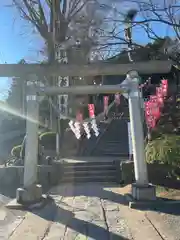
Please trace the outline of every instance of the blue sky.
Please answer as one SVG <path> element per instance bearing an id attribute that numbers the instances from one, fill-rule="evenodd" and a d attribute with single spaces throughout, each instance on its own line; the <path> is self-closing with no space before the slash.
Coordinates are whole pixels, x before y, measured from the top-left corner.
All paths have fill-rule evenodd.
<path id="1" fill-rule="evenodd" d="M 0 27 L 1 31 L 0 44 L 0 63 L 16 63 L 23 58 L 24 58 L 29 61 L 36 61 L 38 58 L 37 51 L 35 50 L 39 49 L 42 43 L 39 38 L 33 35 L 30 27 L 29 25 L 24 23 L 24 21 L 19 19 L 18 17 L 18 13 L 15 8 L 9 7 L 4 7 L 1 2 L 0 5 Z M 10 83 L 10 79 L 2 78 L 0 78 L 0 98 L 4 97 L 4 93 L 6 92 L 9 87 Z"/>
<path id="2" fill-rule="evenodd" d="M 16 9 L 11 7 L 4 7 L 2 2 L 7 2 L 7 4 L 11 2 L 11 0 L 1 1 L 0 2 L 0 12 L 1 10 L 0 19 L 0 27 L 1 31 L 0 44 L 0 63 L 16 63 L 23 58 L 29 61 L 36 61 L 39 57 L 37 54 L 37 49 L 40 49 L 42 45 L 42 41 L 39 37 L 32 34 L 32 27 L 26 23 L 18 17 L 18 13 Z M 0 80 L 0 99 L 2 99 L 10 84 L 10 79 L 2 78 Z M 136 39 L 139 43 L 144 44 L 148 42 L 147 37 L 143 34 L 141 29 L 137 29 L 133 34 L 134 39 Z M 165 36 L 171 30 L 169 30 L 161 24 L 157 24 L 153 26 L 158 31 L 159 35 Z"/>

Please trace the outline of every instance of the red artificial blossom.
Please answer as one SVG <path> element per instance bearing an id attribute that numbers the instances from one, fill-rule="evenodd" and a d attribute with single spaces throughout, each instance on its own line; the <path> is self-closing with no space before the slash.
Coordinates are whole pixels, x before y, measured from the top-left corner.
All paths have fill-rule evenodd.
<path id="1" fill-rule="evenodd" d="M 167 79 L 163 79 L 162 81 L 161 79 L 161 85 L 160 86 L 162 90 L 163 94 L 164 98 L 165 97 L 167 96 L 168 88 L 168 80 Z"/>
<path id="2" fill-rule="evenodd" d="M 163 92 L 161 87 L 156 87 L 156 91 L 157 101 L 158 103 L 160 108 L 162 108 L 164 104 Z"/>
<path id="3" fill-rule="evenodd" d="M 145 114 L 147 126 L 150 128 L 154 128 L 155 126 L 155 119 L 152 115 L 151 110 L 151 102 L 149 101 L 145 103 Z"/>
<path id="4" fill-rule="evenodd" d="M 161 115 L 161 106 L 159 104 L 157 96 L 154 96 L 154 98 L 151 104 L 151 112 L 155 122 L 156 123 L 159 119 Z"/>
<path id="5" fill-rule="evenodd" d="M 147 101 L 146 103 L 145 101 L 145 114 L 146 122 L 149 128 L 153 128 L 154 124 L 154 116 L 153 118 L 151 110 L 152 106 L 151 107 L 152 102 L 151 101 Z"/>
<path id="6" fill-rule="evenodd" d="M 161 82 L 161 84 L 167 86 L 168 88 L 168 80 L 166 79 L 162 79 Z"/>
<path id="7" fill-rule="evenodd" d="M 147 124 L 149 128 L 154 128 L 161 115 L 161 111 L 164 105 L 164 100 L 167 95 L 168 91 L 168 81 L 167 79 L 163 79 L 162 81 L 161 79 L 161 83 L 159 87 L 156 87 L 156 95 L 154 95 L 150 96 L 150 100 L 146 102 L 145 103 L 145 116 Z"/>

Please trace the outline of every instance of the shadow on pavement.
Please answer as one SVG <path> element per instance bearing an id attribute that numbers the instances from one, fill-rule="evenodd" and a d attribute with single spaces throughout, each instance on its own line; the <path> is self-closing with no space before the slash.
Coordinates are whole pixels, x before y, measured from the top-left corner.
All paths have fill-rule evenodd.
<path id="1" fill-rule="evenodd" d="M 62 188 L 62 193 L 60 188 L 59 190 L 58 188 L 58 194 L 64 197 L 82 196 L 93 197 L 97 197 L 104 200 L 108 200 L 112 202 L 124 205 L 128 205 L 128 203 L 125 198 L 124 196 L 119 193 L 116 193 L 110 190 L 112 187 L 116 187 L 117 189 L 117 185 L 115 186 L 116 185 L 99 184 L 95 183 L 94 187 L 93 184 L 89 184 L 85 183 L 87 184 L 75 185 L 69 184 L 69 187 L 67 184 L 67 188 L 65 192 Z M 51 194 L 53 195 L 53 188 Z M 103 188 L 108 188 L 106 189 Z M 109 191 L 108 189 L 109 187 Z M 56 192 L 55 194 L 57 194 Z M 55 188 L 56 190 L 56 187 Z"/>
<path id="2" fill-rule="evenodd" d="M 92 184 L 87 184 L 75 185 L 69 184 L 69 189 L 68 186 L 66 191 L 63 190 L 61 193 L 61 189 L 59 189 L 58 194 L 63 196 L 64 197 L 82 196 L 97 197 L 104 200 L 108 200 L 112 202 L 128 206 L 128 202 L 124 196 L 122 194 L 107 190 L 109 189 L 107 188 L 112 188 L 111 185 L 105 185 L 101 184 L 93 186 Z M 155 204 L 148 203 L 143 205 L 138 205 L 140 206 L 135 208 L 143 211 L 149 210 L 167 214 L 175 215 L 179 216 L 180 214 L 180 201 L 179 201 L 173 204 L 169 201 L 171 200 L 159 198 L 156 202 Z M 53 194 L 53 188 L 52 190 L 52 196 Z"/>
<path id="3" fill-rule="evenodd" d="M 153 204 L 142 206 L 136 207 L 136 209 L 144 211 L 153 211 L 155 212 L 167 214 L 176 216 L 180 216 L 180 204 L 179 200 L 178 203 L 168 203 L 168 202 L 170 202 L 166 199 L 165 199 L 163 203 L 161 203 L 162 200 L 163 202 L 163 199 L 158 199 L 159 203 L 157 201 L 157 204 Z M 165 202 L 167 202 L 167 203 L 164 203 Z"/>
<path id="4" fill-rule="evenodd" d="M 93 239 L 100 240 L 131 240 L 124 237 L 108 231 L 108 229 L 106 229 L 100 226 L 96 225 L 97 223 L 98 225 L 99 221 L 95 222 L 82 220 L 76 218 L 74 213 L 68 210 L 66 210 L 56 205 L 54 201 L 51 201 L 53 202 L 45 207 L 45 208 L 38 211 L 34 211 L 32 212 L 40 217 L 52 222 L 58 222 L 62 224 L 68 228 L 73 230 L 78 233 L 82 234 Z M 64 231 L 68 230 L 65 227 Z"/>

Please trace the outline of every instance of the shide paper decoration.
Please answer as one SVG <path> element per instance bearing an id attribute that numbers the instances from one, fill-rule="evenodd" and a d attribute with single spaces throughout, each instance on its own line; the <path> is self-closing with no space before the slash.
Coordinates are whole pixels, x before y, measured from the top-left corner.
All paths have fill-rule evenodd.
<path id="1" fill-rule="evenodd" d="M 79 139 L 81 138 L 81 132 L 82 128 L 81 126 L 83 119 L 83 115 L 79 110 L 76 115 L 76 120 L 75 124 L 72 120 L 69 122 L 69 125 L 71 129 L 75 135 L 76 138 Z"/>
<path id="2" fill-rule="evenodd" d="M 91 134 L 88 122 L 84 122 L 83 124 L 84 130 L 86 134 L 87 139 L 89 139 L 91 136 Z"/>
<path id="3" fill-rule="evenodd" d="M 89 139 L 91 136 L 91 131 L 90 131 L 92 128 L 96 137 L 99 135 L 99 131 L 97 125 L 95 115 L 95 109 L 94 104 L 88 104 L 89 116 L 91 120 L 91 127 L 90 127 L 88 122 L 83 122 L 83 115 L 79 110 L 76 115 L 76 119 L 75 123 L 72 119 L 69 123 L 69 125 L 71 129 L 75 135 L 77 139 L 80 139 L 81 137 L 81 131 L 83 131 L 83 127 L 86 134 L 86 137 Z"/>
<path id="4" fill-rule="evenodd" d="M 69 125 L 71 129 L 75 135 L 77 139 L 80 139 L 81 136 L 80 131 L 80 123 L 79 122 L 75 122 L 75 123 L 71 120 L 69 123 Z"/>

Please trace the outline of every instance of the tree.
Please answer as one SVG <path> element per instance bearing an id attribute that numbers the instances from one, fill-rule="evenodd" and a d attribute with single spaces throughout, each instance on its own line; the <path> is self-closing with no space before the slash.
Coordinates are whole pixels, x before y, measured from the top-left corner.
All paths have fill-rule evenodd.
<path id="1" fill-rule="evenodd" d="M 161 41 L 165 37 L 170 36 L 180 40 L 180 19 L 179 14 L 180 6 L 179 1 L 175 0 L 168 0 L 162 1 L 154 0 L 146 1 L 132 0 L 127 1 L 122 2 L 128 2 L 128 12 L 133 9 L 136 11 L 136 15 L 134 19 L 132 19 L 131 28 L 134 32 L 137 31 L 142 35 L 146 35 L 149 40 L 157 41 Z M 118 33 L 120 26 L 125 24 L 129 24 L 129 22 L 124 14 L 124 7 L 116 9 L 117 14 L 116 23 L 117 21 L 117 26 L 112 36 L 117 39 L 117 44 L 123 41 L 123 32 Z M 172 44 L 172 40 L 167 38 L 167 40 L 164 44 L 164 48 L 170 44 Z M 138 45 L 136 41 L 132 41 L 132 46 L 137 47 Z M 113 18 L 108 17 L 107 20 L 113 21 Z M 161 33 L 164 28 L 164 34 Z"/>
<path id="2" fill-rule="evenodd" d="M 95 43 L 97 39 L 98 32 L 97 25 L 99 28 L 103 21 L 104 12 L 101 9 L 104 7 L 95 0 L 71 0 L 73 1 L 65 0 L 61 1 L 57 0 L 43 0 L 45 1 L 37 0 L 12 0 L 13 4 L 19 11 L 20 15 L 24 20 L 29 22 L 38 34 L 42 37 L 45 42 L 47 49 L 48 61 L 51 62 L 55 60 L 54 38 L 53 34 L 54 32 L 54 28 L 58 28 L 58 33 L 56 36 L 56 43 L 66 45 L 66 48 L 71 48 L 76 46 L 77 40 L 83 43 L 84 47 L 92 48 Z"/>
<path id="3" fill-rule="evenodd" d="M 51 64 L 56 61 L 55 51 L 56 53 L 56 46 L 61 47 L 61 57 L 66 54 L 68 63 L 77 62 L 81 63 L 88 62 L 95 58 L 98 44 L 102 32 L 104 21 L 103 21 L 105 12 L 110 11 L 96 0 L 71 0 L 73 1 L 65 0 L 62 1 L 58 0 L 12 0 L 13 4 L 19 11 L 21 18 L 30 23 L 37 33 L 43 38 L 45 45 L 44 49 L 47 54 L 47 62 Z M 51 106 L 50 110 L 54 126 L 56 125 L 54 121 L 56 120 L 59 109 L 56 104 L 58 102 L 56 97 L 51 98 L 50 99 Z M 57 84 L 58 80 L 56 79 L 46 79 L 45 84 Z M 69 79 L 71 86 L 74 82 L 74 77 Z M 72 111 L 74 116 L 75 110 L 75 106 L 73 106 Z M 76 101 L 70 98 L 71 104 Z M 78 85 L 78 81 L 83 79 L 76 79 L 76 84 Z M 84 77 L 84 82 L 87 80 Z M 63 126 L 60 130 L 63 131 Z"/>
<path id="4" fill-rule="evenodd" d="M 180 46 L 179 42 L 180 38 L 180 18 L 179 13 L 180 9 L 180 5 L 179 1 L 175 0 L 168 0 L 162 1 L 152 0 L 148 2 L 144 1 L 135 1 L 138 12 L 139 18 L 142 20 L 138 21 L 134 21 L 133 24 L 135 26 L 141 26 L 141 27 L 147 35 L 149 39 L 157 43 L 163 44 L 159 52 L 166 53 L 169 57 L 171 59 L 179 66 L 180 54 Z M 162 30 L 160 31 L 158 29 L 164 29 L 164 36 L 162 34 Z M 164 37 L 166 37 L 164 42 Z"/>
<path id="5" fill-rule="evenodd" d="M 131 38 L 131 44 L 129 41 L 124 33 L 124 30 L 141 28 L 150 39 L 157 40 L 162 40 L 162 37 L 158 35 L 158 30 L 152 26 L 155 23 L 163 24 L 173 29 L 178 37 L 179 29 L 178 17 L 176 13 L 179 7 L 177 3 L 173 1 L 164 1 L 160 4 L 154 0 L 149 1 L 151 2 L 133 0 L 125 1 L 110 1 L 106 0 L 102 2 L 97 0 L 74 0 L 70 1 L 66 0 L 61 1 L 57 0 L 12 0 L 13 4 L 19 11 L 22 18 L 32 24 L 33 27 L 36 31 L 44 40 L 46 47 L 43 49 L 46 51 L 48 58 L 48 62 L 51 63 L 55 61 L 55 43 L 61 45 L 66 51 L 69 62 L 75 62 L 80 61 L 84 62 L 92 60 L 99 60 L 101 55 L 102 58 L 116 54 L 131 45 L 131 47 L 126 53 L 138 48 L 144 48 L 144 45 L 138 44 L 135 39 Z M 128 15 L 134 14 L 130 23 Z M 124 4 L 128 2 L 128 7 L 126 10 Z M 56 36 L 54 36 L 54 29 L 56 29 Z M 73 83 L 73 79 L 71 79 L 71 84 Z M 168 40 L 163 44 L 166 45 Z"/>
<path id="6" fill-rule="evenodd" d="M 154 23 L 158 26 L 164 27 L 166 29 L 166 33 L 164 34 L 168 35 L 168 31 L 169 32 L 177 38 L 180 39 L 179 29 L 180 25 L 179 13 L 180 7 L 179 1 L 175 0 L 168 0 L 162 1 L 152 0 L 148 2 L 144 1 L 136 1 L 138 9 L 139 9 L 139 13 L 142 19 L 142 21 L 138 21 L 134 22 L 143 26 L 149 37 L 150 38 L 155 40 L 159 38 L 159 39 L 163 38 L 159 35 L 159 31 L 158 27 L 154 27 Z"/>
<path id="7" fill-rule="evenodd" d="M 93 50 L 92 59 L 97 58 L 111 56 L 127 48 L 128 42 L 124 35 L 124 28 L 130 23 L 127 19 L 127 13 L 131 10 L 135 10 L 137 13 L 135 18 L 133 19 L 131 27 L 133 31 L 140 31 L 143 36 L 145 33 L 148 38 L 154 40 L 164 38 L 160 34 L 159 28 L 163 28 L 167 31 L 163 34 L 174 36 L 178 39 L 180 39 L 179 26 L 180 28 L 179 15 L 179 10 L 180 6 L 178 0 L 170 0 L 160 1 L 154 0 L 148 1 L 130 0 L 126 1 L 90 0 L 71 0 L 55 1 L 56 7 L 56 14 L 54 14 L 52 6 L 53 0 L 12 0 L 15 7 L 19 9 L 21 15 L 26 21 L 30 22 L 45 41 L 47 47 L 48 57 L 49 61 L 54 59 L 54 55 L 53 22 L 54 15 L 56 15 L 59 27 L 59 32 L 57 40 L 58 43 L 64 43 L 69 44 L 72 48 L 83 28 L 87 30 L 82 32 L 87 36 L 87 32 L 93 29 L 93 32 L 88 40 L 88 42 Z M 134 39 L 132 39 L 132 47 L 144 47 Z"/>

